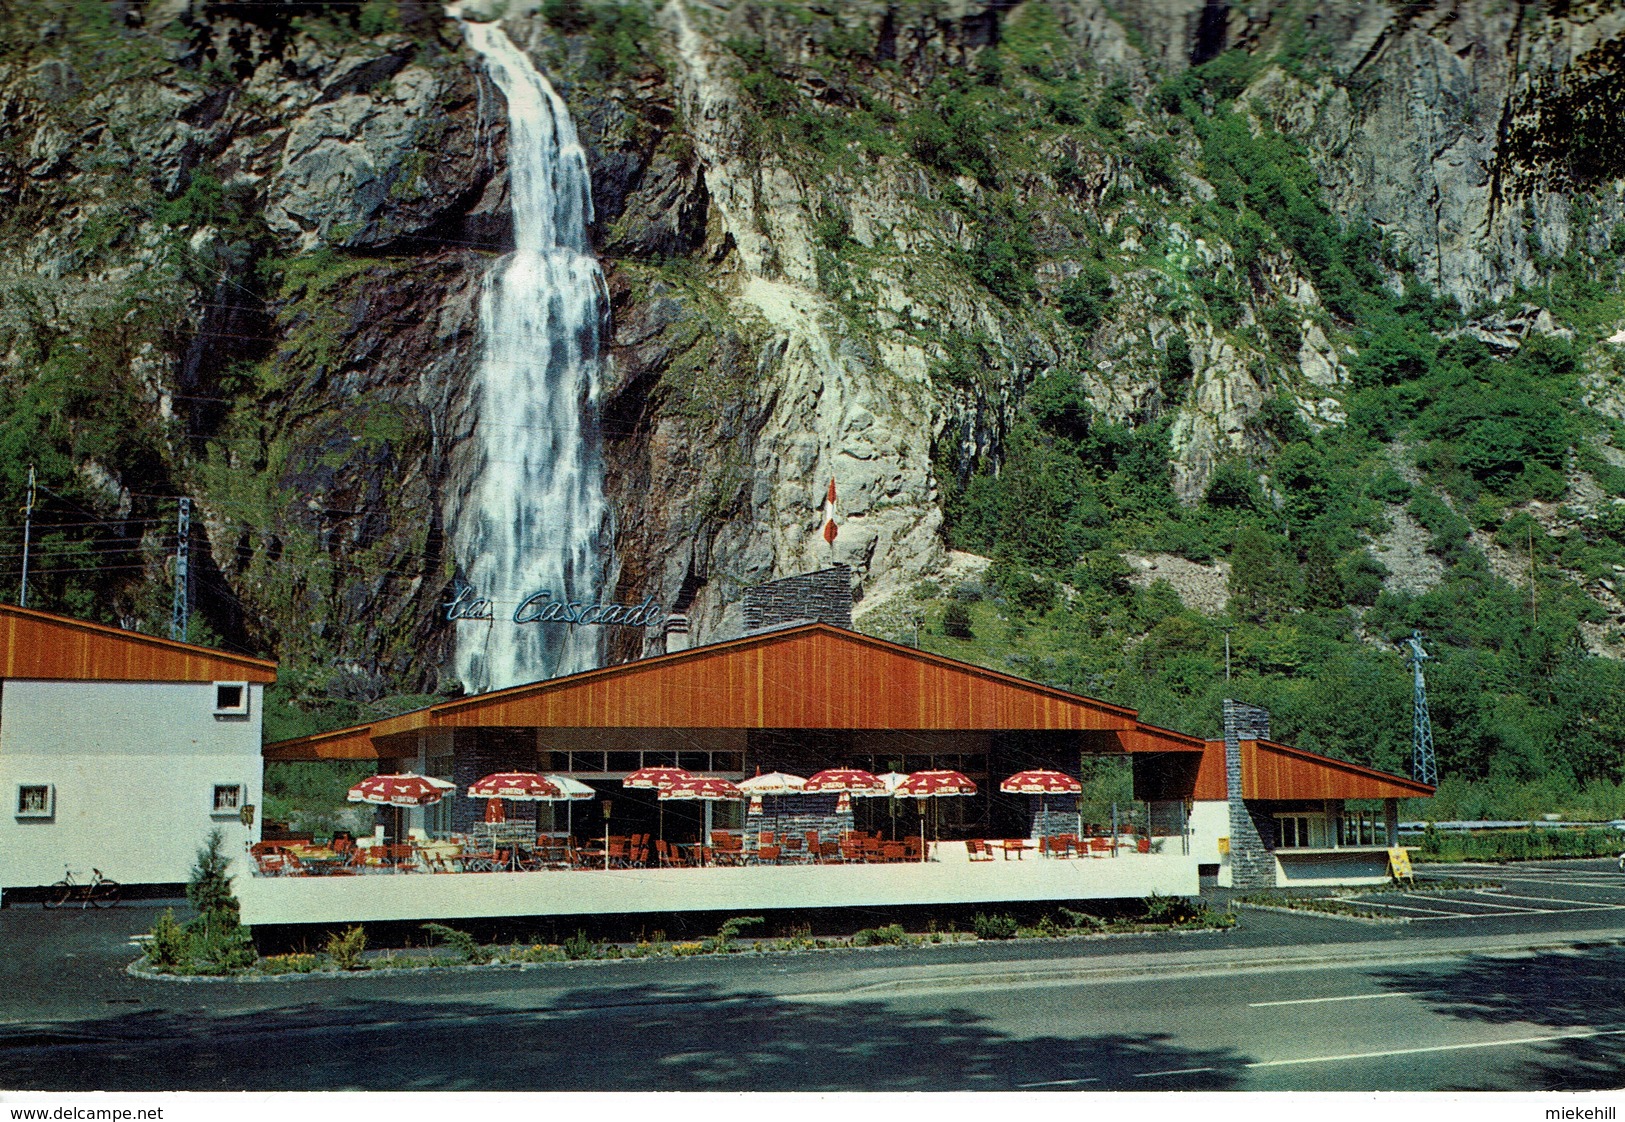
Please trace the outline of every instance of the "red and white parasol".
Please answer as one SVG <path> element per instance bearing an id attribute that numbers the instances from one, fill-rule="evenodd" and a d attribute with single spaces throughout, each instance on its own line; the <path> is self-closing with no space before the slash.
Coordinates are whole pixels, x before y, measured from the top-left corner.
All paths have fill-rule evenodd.
<path id="1" fill-rule="evenodd" d="M 1066 774 L 1050 770 L 1036 769 L 1021 772 L 1007 778 L 1000 785 L 1000 791 L 1007 793 L 1046 795 L 1079 794 L 1084 789 L 1080 781 Z"/>
<path id="2" fill-rule="evenodd" d="M 673 800 L 738 801 L 747 797 L 740 787 L 727 779 L 719 777 L 689 775 L 660 789 L 658 797 L 662 800 Z"/>
<path id="3" fill-rule="evenodd" d="M 658 766 L 648 766 L 630 773 L 621 780 L 623 787 L 631 788 L 663 790 L 680 780 L 692 777 L 690 773 L 682 768 Z M 663 804 L 660 808 L 658 830 L 660 838 L 663 842 Z M 606 821 L 606 850 L 608 834 Z"/>
<path id="4" fill-rule="evenodd" d="M 682 779 L 691 777 L 691 773 L 681 768 L 652 766 L 642 768 L 627 775 L 621 782 L 624 787 L 650 789 L 663 789 Z"/>
<path id="5" fill-rule="evenodd" d="M 561 788 L 542 774 L 532 772 L 508 772 L 490 774 L 478 780 L 466 790 L 469 798 L 486 798 L 487 804 L 484 819 L 485 823 L 493 826 L 507 823 L 504 800 L 525 801 L 554 801 L 565 797 Z M 516 846 L 510 860 L 517 866 L 518 854 Z"/>
<path id="6" fill-rule="evenodd" d="M 524 801 L 550 801 L 565 798 L 564 793 L 560 787 L 541 774 L 530 772 L 510 772 L 489 774 L 468 787 L 467 793 L 470 798 L 494 798 Z"/>
<path id="7" fill-rule="evenodd" d="M 974 795 L 977 790 L 976 784 L 960 772 L 949 770 L 925 770 L 912 773 L 896 787 L 893 793 L 896 797 L 905 798 L 926 799 Z M 921 814 L 921 843 L 924 851 L 925 815 Z M 940 826 L 934 824 L 934 837 L 939 837 Z"/>
<path id="8" fill-rule="evenodd" d="M 559 798 L 566 802 L 567 810 L 567 833 L 573 833 L 573 802 L 595 799 L 597 793 L 592 787 L 569 776 L 549 774 L 544 777 L 561 791 Z"/>
<path id="9" fill-rule="evenodd" d="M 712 819 L 712 803 L 718 801 L 740 801 L 748 797 L 735 783 L 720 777 L 690 775 L 660 790 L 658 797 L 661 801 L 688 801 L 695 800 L 704 802 L 704 827 L 702 851 L 711 845 Z"/>
<path id="10" fill-rule="evenodd" d="M 753 797 L 765 795 L 790 795 L 803 793 L 808 781 L 804 778 L 783 772 L 772 772 L 765 774 L 760 774 L 744 780 L 736 785 L 747 796 Z"/>
<path id="11" fill-rule="evenodd" d="M 912 773 L 898 785 L 893 793 L 898 797 L 915 798 L 930 798 L 974 795 L 977 790 L 976 784 L 960 772 L 949 770 L 926 770 Z"/>
<path id="12" fill-rule="evenodd" d="M 1012 775 L 1000 784 L 1000 791 L 1007 793 L 1040 795 L 1039 811 L 1041 820 L 1047 824 L 1046 805 L 1048 795 L 1078 795 L 1084 788 L 1079 780 L 1058 771 L 1039 769 L 1032 769 Z"/>
<path id="13" fill-rule="evenodd" d="M 542 777 L 559 789 L 560 793 L 556 798 L 573 802 L 595 798 L 597 793 L 592 787 L 570 776 L 550 774 Z"/>
<path id="14" fill-rule="evenodd" d="M 868 771 L 852 768 L 833 768 L 818 772 L 807 780 L 803 790 L 804 794 L 825 793 L 844 793 L 861 797 L 883 797 L 889 794 L 884 783 L 877 777 Z"/>
<path id="15" fill-rule="evenodd" d="M 347 801 L 400 807 L 418 807 L 433 804 L 455 790 L 457 785 L 448 781 L 410 773 L 375 775 L 364 779 L 348 790 Z"/>

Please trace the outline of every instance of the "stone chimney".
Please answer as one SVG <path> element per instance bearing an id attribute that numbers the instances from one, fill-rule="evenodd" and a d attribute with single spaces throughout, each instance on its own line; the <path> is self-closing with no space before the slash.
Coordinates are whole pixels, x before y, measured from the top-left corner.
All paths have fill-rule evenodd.
<path id="1" fill-rule="evenodd" d="M 748 588 L 744 592 L 744 630 L 746 635 L 799 623 L 816 621 L 851 630 L 853 605 L 852 574 L 849 566 L 839 563 L 829 568 L 784 578 Z"/>
<path id="2" fill-rule="evenodd" d="M 1276 882 L 1270 823 L 1256 818 L 1243 800 L 1240 746 L 1242 740 L 1269 739 L 1269 712 L 1261 707 L 1226 698 L 1222 701 L 1228 803 L 1230 823 L 1230 862 L 1233 888 L 1274 887 Z"/>
<path id="3" fill-rule="evenodd" d="M 665 654 L 690 649 L 690 620 L 686 614 L 674 613 L 667 616 L 663 626 L 665 645 Z"/>

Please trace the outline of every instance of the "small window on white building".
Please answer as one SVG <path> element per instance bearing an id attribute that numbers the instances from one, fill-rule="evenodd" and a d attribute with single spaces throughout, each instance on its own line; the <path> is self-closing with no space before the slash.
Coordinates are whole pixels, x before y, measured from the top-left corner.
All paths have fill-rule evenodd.
<path id="1" fill-rule="evenodd" d="M 247 682 L 216 682 L 215 687 L 215 706 L 214 711 L 217 716 L 247 716 L 249 712 L 249 691 Z"/>
<path id="2" fill-rule="evenodd" d="M 25 784 L 18 787 L 16 818 L 54 818 L 54 786 L 46 784 Z"/>
<path id="3" fill-rule="evenodd" d="M 215 784 L 213 790 L 211 814 L 223 816 L 239 816 L 243 801 L 243 787 L 239 784 Z"/>

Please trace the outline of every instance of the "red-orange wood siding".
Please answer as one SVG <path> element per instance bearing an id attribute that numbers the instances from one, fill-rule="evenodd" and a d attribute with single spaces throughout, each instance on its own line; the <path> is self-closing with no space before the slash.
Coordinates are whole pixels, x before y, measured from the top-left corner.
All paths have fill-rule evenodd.
<path id="1" fill-rule="evenodd" d="M 386 754 L 374 734 L 374 726 L 368 725 L 295 739 L 264 747 L 262 755 L 267 760 L 348 760 L 377 759 Z"/>
<path id="2" fill-rule="evenodd" d="M 379 741 L 421 728 L 498 727 L 603 728 L 719 728 L 1070 731 L 1131 729 L 1134 711 L 822 624 L 812 624 L 449 702 L 326 737 Z M 318 747 L 314 737 L 267 746 L 267 757 L 289 759 L 314 758 L 301 752 Z M 353 751 L 330 740 L 326 751 Z"/>
<path id="3" fill-rule="evenodd" d="M 1225 760 L 1224 741 L 1205 741 L 1192 798 L 1201 801 L 1224 801 L 1228 799 L 1228 793 Z"/>
<path id="4" fill-rule="evenodd" d="M 1137 722 L 1133 727 L 1115 733 L 1121 750 L 1128 753 L 1147 752 L 1202 752 L 1206 746 L 1205 739 Z"/>
<path id="5" fill-rule="evenodd" d="M 488 726 L 605 728 L 666 727 L 940 730 L 1079 730 L 1132 728 L 1133 711 L 827 626 L 813 625 L 705 648 L 434 707 L 433 722 L 438 727 Z"/>
<path id="6" fill-rule="evenodd" d="M 1435 788 L 1419 782 L 1267 741 L 1242 741 L 1240 745 L 1242 772 L 1242 794 L 1245 799 L 1272 800 L 1374 799 L 1432 796 Z"/>
<path id="7" fill-rule="evenodd" d="M 0 604 L 0 677 L 11 679 L 178 682 L 236 681 L 267 683 L 275 681 L 276 663 L 14 606 Z"/>

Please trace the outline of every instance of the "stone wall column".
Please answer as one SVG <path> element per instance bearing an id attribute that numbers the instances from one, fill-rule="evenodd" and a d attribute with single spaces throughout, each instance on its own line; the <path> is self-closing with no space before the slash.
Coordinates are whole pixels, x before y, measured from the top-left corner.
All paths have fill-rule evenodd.
<path id="1" fill-rule="evenodd" d="M 1228 804 L 1230 827 L 1230 857 L 1232 886 L 1236 888 L 1274 887 L 1276 883 L 1275 860 L 1243 798 L 1240 744 L 1242 740 L 1266 739 L 1269 734 L 1269 713 L 1262 708 L 1226 698 L 1223 702 L 1223 716 Z"/>

